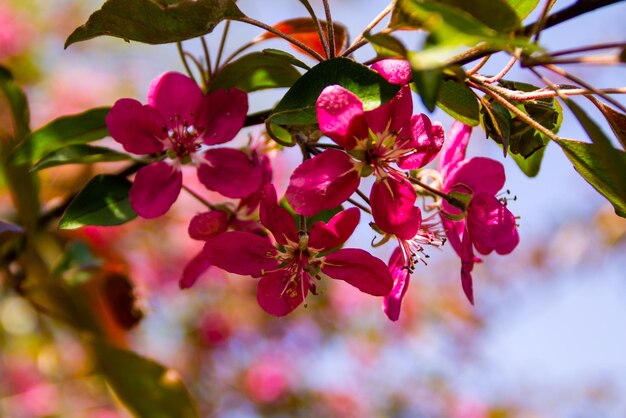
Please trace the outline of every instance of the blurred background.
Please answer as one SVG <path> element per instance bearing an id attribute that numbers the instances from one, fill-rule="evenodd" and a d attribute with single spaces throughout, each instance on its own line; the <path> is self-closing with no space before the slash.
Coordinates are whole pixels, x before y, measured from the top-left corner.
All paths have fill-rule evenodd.
<path id="1" fill-rule="evenodd" d="M 111 276 L 124 269 L 132 281 L 144 319 L 110 326 L 119 343 L 179 371 L 205 417 L 442 417 L 465 418 L 528 417 L 625 417 L 626 405 L 626 222 L 577 174 L 558 148 L 549 145 L 539 176 L 529 180 L 481 130 L 475 130 L 468 155 L 485 155 L 505 163 L 508 188 L 517 199 L 508 206 L 519 218 L 521 244 L 511 256 L 489 256 L 474 269 L 476 306 L 467 303 L 460 286 L 460 261 L 449 246 L 428 250 L 429 264 L 416 270 L 398 323 L 391 323 L 382 312 L 380 301 L 337 282 L 286 318 L 271 318 L 256 305 L 256 281 L 210 269 L 192 289 L 181 291 L 177 284 L 184 265 L 203 244 L 187 237 L 188 220 L 203 209 L 191 198 L 181 198 L 167 215 L 154 221 L 137 220 L 119 227 L 85 228 L 69 235 L 108 261 Z M 120 97 L 132 97 L 144 102 L 150 80 L 166 70 L 183 71 L 175 45 L 151 46 L 102 37 L 63 49 L 64 38 L 102 4 L 95 0 L 0 0 L 0 63 L 9 68 L 26 91 L 30 104 L 33 130 L 59 116 L 111 104 Z M 129 417 L 100 376 L 94 374 L 91 357 L 71 330 L 39 313 L 0 280 L 0 416 L 12 418 L 49 417 Z M 547 50 L 626 40 L 626 4 L 619 3 L 544 32 L 541 39 Z M 68 194 L 77 191 L 97 172 L 111 170 L 110 166 L 70 166 L 42 171 L 43 202 L 50 207 Z M 352 40 L 386 5 L 385 1 L 332 0 L 333 18 L 348 27 Z M 247 14 L 269 24 L 307 14 L 300 2 L 239 0 L 238 5 Z M 624 67 L 571 66 L 567 69 L 598 87 L 624 87 Z M 297 161 L 297 153 L 290 150 L 273 158 L 274 180 L 281 194 Z M 233 22 L 226 46 L 226 54 L 261 33 L 258 29 Z M 251 93 L 250 111 L 270 109 L 282 92 Z M 587 140 L 574 118 L 566 113 L 561 136 Z M 347 244 L 367 248 L 374 235 L 365 222 Z M 0 219 L 12 210 L 8 194 L 0 188 Z M 515 68 L 508 78 L 540 85 L 533 76 Z M 223 23 L 207 39 L 214 54 L 219 44 Z M 413 33 L 402 37 L 408 48 L 418 48 L 422 39 Z M 201 44 L 195 40 L 184 42 L 185 49 L 200 56 Z M 430 116 L 449 128 L 452 120 L 439 110 Z M 374 52 L 366 46 L 355 54 L 360 61 L 373 58 Z M 505 59 L 491 60 L 485 74 L 498 72 Z M 240 134 L 242 143 L 261 132 L 254 127 Z M 376 254 L 386 261 L 394 247 L 389 244 Z M 280 41 L 271 40 L 261 47 L 290 48 Z M 184 181 L 201 191 L 192 171 Z M 597 118 L 598 114 L 582 100 L 577 101 Z M 558 1 L 556 10 L 574 2 Z M 425 111 L 415 99 L 415 112 Z M 323 17 L 320 2 L 312 3 Z"/>

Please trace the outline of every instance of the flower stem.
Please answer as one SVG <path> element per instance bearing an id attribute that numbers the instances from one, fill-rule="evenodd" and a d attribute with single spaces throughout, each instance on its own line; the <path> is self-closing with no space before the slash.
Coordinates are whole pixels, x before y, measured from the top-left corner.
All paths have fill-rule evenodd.
<path id="1" fill-rule="evenodd" d="M 238 21 L 256 26 L 269 32 L 281 38 L 303 50 L 314 58 L 319 61 L 324 61 L 324 58 L 315 51 L 306 45 L 292 37 L 280 31 L 275 28 L 264 23 L 248 17 L 237 17 L 232 19 Z"/>
<path id="2" fill-rule="evenodd" d="M 205 57 L 206 64 L 207 70 L 207 81 L 206 79 L 207 85 L 208 85 L 213 76 L 213 73 L 211 59 L 209 52 L 208 46 L 204 36 L 202 36 L 201 39 L 202 46 Z"/>
<path id="3" fill-rule="evenodd" d="M 346 200 L 356 207 L 369 214 L 373 213 L 371 211 L 371 210 L 366 207 L 358 202 L 351 198 L 350 198 Z"/>
<path id="4" fill-rule="evenodd" d="M 225 44 L 228 34 L 230 26 L 230 21 L 226 21 L 226 22 L 220 43 L 216 60 L 215 68 L 215 72 L 218 72 L 225 45 Z"/>
<path id="5" fill-rule="evenodd" d="M 364 36 L 370 31 L 383 19 L 391 12 L 393 8 L 394 2 L 392 2 L 377 16 L 366 26 L 362 32 L 343 53 L 342 56 L 348 56 L 356 50 L 365 45 Z"/>
<path id="6" fill-rule="evenodd" d="M 331 54 L 328 41 L 323 31 L 322 25 L 317 16 L 309 1 L 310 0 L 301 0 L 301 1 L 309 13 L 316 26 L 319 38 L 327 57 L 331 57 L 330 53 Z"/>
<path id="7" fill-rule="evenodd" d="M 335 42 L 334 26 L 328 0 L 323 0 L 324 9 L 326 18 L 326 26 L 328 37 L 328 46 L 329 52 L 327 57 L 334 58 L 336 49 Z"/>
<path id="8" fill-rule="evenodd" d="M 448 195 L 445 193 L 439 190 L 434 188 L 427 184 L 410 176 L 407 176 L 408 180 L 412 183 L 426 190 L 431 193 L 444 199 L 448 199 Z"/>
<path id="9" fill-rule="evenodd" d="M 204 205 L 210 209 L 215 209 L 215 206 L 203 198 L 198 194 L 185 185 L 182 185 L 182 188 L 197 200 Z"/>
<path id="10" fill-rule="evenodd" d="M 188 63 L 186 59 L 185 53 L 182 47 L 182 43 L 177 41 L 176 45 L 182 62 L 189 77 L 194 80 L 194 81 L 197 85 L 197 81 L 190 68 Z"/>

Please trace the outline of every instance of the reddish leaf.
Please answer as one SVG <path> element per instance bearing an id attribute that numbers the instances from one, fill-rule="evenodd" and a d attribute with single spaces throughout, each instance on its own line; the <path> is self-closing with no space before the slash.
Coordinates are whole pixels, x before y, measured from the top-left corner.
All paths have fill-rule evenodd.
<path id="1" fill-rule="evenodd" d="M 279 22 L 272 27 L 290 36 L 306 45 L 324 57 L 327 58 L 321 41 L 319 37 L 316 25 L 312 18 L 295 18 Z M 333 21 L 335 41 L 335 55 L 338 55 L 347 45 L 347 31 L 346 27 Z M 270 32 L 266 32 L 255 40 L 260 41 L 278 37 Z M 327 23 L 324 21 L 320 21 L 325 37 L 326 35 Z M 298 47 L 294 47 L 301 52 L 306 53 Z"/>

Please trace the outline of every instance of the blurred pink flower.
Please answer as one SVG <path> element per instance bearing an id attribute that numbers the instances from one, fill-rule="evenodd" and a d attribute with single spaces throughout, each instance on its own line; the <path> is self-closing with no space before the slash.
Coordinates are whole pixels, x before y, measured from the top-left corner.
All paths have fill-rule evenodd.
<path id="1" fill-rule="evenodd" d="M 5 4 L 0 4 L 0 62 L 10 59 L 24 52 L 30 45 L 35 34 L 34 28 L 30 22 L 28 16 L 17 12 Z"/>

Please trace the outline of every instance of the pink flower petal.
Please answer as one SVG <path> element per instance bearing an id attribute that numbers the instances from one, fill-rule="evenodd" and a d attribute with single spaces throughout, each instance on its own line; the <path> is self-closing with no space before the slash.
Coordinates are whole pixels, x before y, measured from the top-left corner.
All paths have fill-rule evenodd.
<path id="1" fill-rule="evenodd" d="M 299 240 L 295 222 L 291 214 L 285 208 L 281 207 L 277 203 L 277 197 L 275 189 L 272 184 L 267 184 L 264 188 L 260 206 L 260 216 L 261 222 L 266 228 L 270 230 L 277 242 L 283 245 L 289 245 L 289 241 L 297 244 Z"/>
<path id="2" fill-rule="evenodd" d="M 285 316 L 297 308 L 302 303 L 308 292 L 308 274 L 305 273 L 303 278 L 299 278 L 305 282 L 303 287 L 299 280 L 290 282 L 290 274 L 284 270 L 264 275 L 259 281 L 258 286 L 257 300 L 260 306 L 268 313 L 275 316 Z"/>
<path id="3" fill-rule="evenodd" d="M 363 292 L 376 296 L 386 296 L 391 291 L 393 284 L 393 280 L 387 267 L 383 261 L 373 256 L 369 253 L 361 249 L 342 249 L 325 256 L 321 269 L 323 273 L 336 280 L 342 280 L 354 286 Z"/>
<path id="4" fill-rule="evenodd" d="M 204 155 L 204 159 L 198 169 L 198 178 L 209 190 L 216 191 L 227 197 L 234 198 L 241 198 L 249 195 L 259 189 L 262 178 L 262 169 L 258 161 L 254 161 L 249 158 L 247 154 L 239 150 L 228 148 L 209 149 Z"/>
<path id="5" fill-rule="evenodd" d="M 273 173 L 270 160 L 267 155 L 263 155 L 260 160 L 260 163 L 262 171 L 261 181 L 261 185 L 260 189 L 249 195 L 241 199 L 237 209 L 240 210 L 249 215 L 252 214 L 259 204 L 262 197 L 263 191 L 263 186 L 271 182 L 272 181 Z"/>
<path id="6" fill-rule="evenodd" d="M 212 210 L 194 216 L 190 222 L 188 229 L 189 236 L 193 239 L 198 240 L 206 240 L 225 231 L 228 227 L 228 214 L 222 210 Z"/>
<path id="7" fill-rule="evenodd" d="M 354 193 L 360 182 L 360 177 L 354 162 L 350 156 L 343 151 L 330 149 L 311 159 L 305 161 L 293 172 L 285 195 L 288 202 L 297 213 L 307 216 L 312 216 L 325 209 L 335 208 L 344 202 Z"/>
<path id="8" fill-rule="evenodd" d="M 446 234 L 447 238 L 447 242 L 452 246 L 456 253 L 460 256 L 461 254 L 461 242 L 465 228 L 465 220 L 453 221 L 442 215 L 441 216 L 442 225 Z"/>
<path id="9" fill-rule="evenodd" d="M 370 198 L 372 209 L 372 214 L 375 222 L 378 227 L 385 232 L 393 234 L 402 239 L 410 239 L 415 236 L 421 225 L 421 212 L 419 208 L 414 206 L 416 199 L 416 194 L 411 184 L 406 180 L 387 177 L 383 180 L 377 180 L 372 187 Z"/>
<path id="10" fill-rule="evenodd" d="M 442 126 L 437 121 L 434 125 L 426 115 L 422 114 L 412 116 L 410 122 L 411 140 L 406 143 L 413 149 L 414 153 L 398 161 L 398 165 L 401 169 L 406 170 L 418 169 L 426 165 L 436 157 L 440 150 L 444 142 L 444 131 Z"/>
<path id="11" fill-rule="evenodd" d="M 150 86 L 148 96 L 148 104 L 156 108 L 166 119 L 169 127 L 175 127 L 180 123 L 180 119 L 186 121 L 190 124 L 194 122 L 197 113 L 202 101 L 203 95 L 201 90 L 197 84 L 190 78 L 182 74 L 175 72 L 166 72 L 153 80 Z"/>
<path id="12" fill-rule="evenodd" d="M 203 142 L 208 145 L 220 144 L 229 141 L 234 138 L 243 127 L 248 109 L 248 98 L 246 93 L 235 88 L 227 90 L 217 90 L 204 97 L 195 124 L 197 131 L 203 133 Z"/>
<path id="13" fill-rule="evenodd" d="M 383 59 L 371 65 L 371 68 L 379 73 L 389 82 L 393 84 L 405 85 L 410 82 L 412 77 L 410 65 L 408 61 L 399 59 Z"/>
<path id="14" fill-rule="evenodd" d="M 265 272 L 278 268 L 278 262 L 273 258 L 276 254 L 276 250 L 268 238 L 261 237 L 252 233 L 235 231 L 230 231 L 221 234 L 208 240 L 204 247 L 207 258 L 211 264 L 229 272 L 241 275 L 249 275 L 253 277 L 260 277 Z"/>
<path id="15" fill-rule="evenodd" d="M 446 177 L 451 170 L 461 161 L 465 159 L 466 150 L 471 133 L 471 127 L 457 121 L 455 121 L 452 126 L 447 139 L 444 143 L 440 153 L 438 164 L 438 170 Z"/>
<path id="16" fill-rule="evenodd" d="M 164 162 L 157 162 L 141 168 L 136 175 L 129 194 L 130 205 L 137 214 L 144 218 L 154 218 L 162 215 L 166 213 L 176 200 L 180 192 L 182 185 L 182 173 L 178 170 Z"/>
<path id="17" fill-rule="evenodd" d="M 163 130 L 166 125 L 165 121 L 157 110 L 149 106 L 145 106 L 133 99 L 119 99 L 114 105 L 106 116 L 106 123 L 110 134 L 113 139 L 122 145 L 126 151 L 136 154 L 148 154 L 160 152 L 164 149 L 164 145 L 159 139 L 165 135 Z"/>
<path id="18" fill-rule="evenodd" d="M 180 289 L 185 289 L 189 288 L 194 285 L 198 278 L 205 272 L 210 268 L 211 264 L 207 258 L 204 250 L 203 250 L 188 262 L 184 269 L 182 277 L 179 282 Z"/>
<path id="19" fill-rule="evenodd" d="M 479 194 L 474 196 L 468 210 L 467 223 L 473 244 L 480 253 L 486 255 L 495 249 L 498 254 L 507 254 L 513 251 L 519 242 L 519 238 L 516 226 L 516 221 L 514 215 L 494 196 L 487 194 Z"/>
<path id="20" fill-rule="evenodd" d="M 475 262 L 475 257 L 473 252 L 472 243 L 467 228 L 463 235 L 463 239 L 461 245 L 461 262 L 462 260 L 461 277 L 462 287 L 465 294 L 471 304 L 474 304 L 473 287 L 473 281 L 471 273 Z"/>
<path id="21" fill-rule="evenodd" d="M 409 124 L 413 110 L 413 105 L 411 91 L 408 86 L 403 86 L 397 94 L 388 102 L 375 109 L 365 112 L 365 116 L 369 129 L 376 134 L 381 134 L 385 132 L 399 132 Z"/>
<path id="22" fill-rule="evenodd" d="M 454 186 L 462 184 L 468 187 L 475 194 L 484 193 L 494 195 L 504 186 L 505 178 L 504 167 L 497 161 L 488 158 L 480 157 L 473 158 L 460 162 L 453 171 L 449 173 L 449 177 L 445 181 L 444 189 L 448 190 Z"/>
<path id="23" fill-rule="evenodd" d="M 356 95 L 342 87 L 337 85 L 332 85 L 325 88 L 317 99 L 316 104 L 317 117 L 321 131 L 338 144 L 347 149 L 352 149 L 356 145 L 355 136 L 361 138 L 367 138 L 368 132 L 363 115 L 363 108 L 362 103 Z"/>
<path id="24" fill-rule="evenodd" d="M 390 320 L 394 321 L 398 320 L 401 308 L 402 301 L 407 291 L 410 281 L 410 271 L 406 268 L 401 249 L 398 246 L 391 255 L 388 265 L 390 271 L 394 282 L 391 292 L 385 296 L 383 308 L 385 313 Z"/>
<path id="25" fill-rule="evenodd" d="M 351 236 L 358 224 L 360 219 L 360 209 L 356 208 L 351 208 L 340 212 L 331 219 L 327 224 L 323 222 L 316 222 L 310 229 L 308 247 L 319 252 L 324 252 L 329 251 L 341 245 Z"/>

